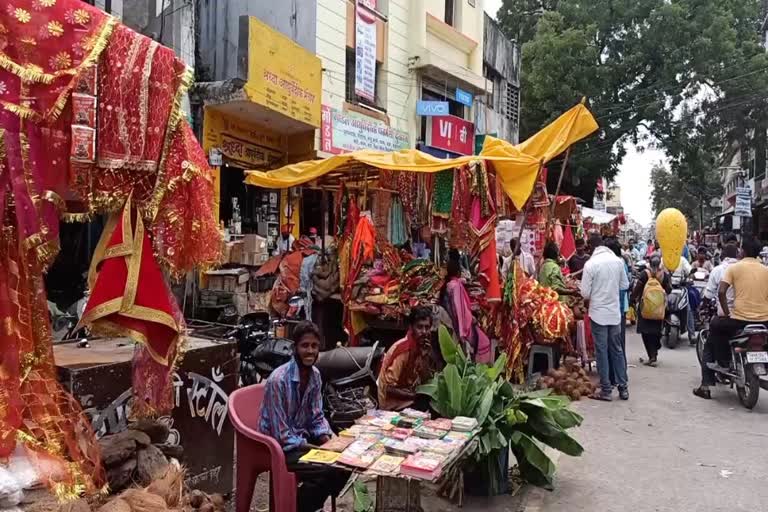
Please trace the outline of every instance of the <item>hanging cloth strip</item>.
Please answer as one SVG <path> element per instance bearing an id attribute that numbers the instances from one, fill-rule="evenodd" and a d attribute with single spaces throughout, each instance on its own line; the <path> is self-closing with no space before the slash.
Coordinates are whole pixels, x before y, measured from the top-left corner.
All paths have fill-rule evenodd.
<path id="1" fill-rule="evenodd" d="M 402 203 L 398 197 L 394 197 L 391 204 L 389 214 L 389 223 L 388 238 L 391 244 L 395 246 L 402 246 L 407 242 L 408 236 L 405 221 L 405 217 Z"/>

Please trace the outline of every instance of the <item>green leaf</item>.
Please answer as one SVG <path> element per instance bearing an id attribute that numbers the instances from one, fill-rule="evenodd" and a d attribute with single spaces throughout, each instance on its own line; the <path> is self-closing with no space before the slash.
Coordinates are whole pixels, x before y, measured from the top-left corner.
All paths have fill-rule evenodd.
<path id="1" fill-rule="evenodd" d="M 545 409 L 537 408 L 530 411 L 525 411 L 528 416 L 527 424 L 534 432 L 549 436 L 555 436 L 563 432 L 562 428 L 560 426 L 554 419 L 549 411 Z"/>
<path id="2" fill-rule="evenodd" d="M 461 348 L 456 343 L 446 327 L 441 324 L 438 329 L 438 337 L 441 353 L 443 358 L 447 364 L 462 365 L 466 364 L 467 360 Z"/>
<path id="3" fill-rule="evenodd" d="M 563 431 L 558 434 L 553 436 L 549 436 L 534 432 L 533 437 L 545 444 L 570 456 L 580 456 L 583 454 L 584 450 L 583 446 L 579 443 L 566 432 Z"/>
<path id="4" fill-rule="evenodd" d="M 507 381 L 503 381 L 500 386 L 498 392 L 500 396 L 506 399 L 511 399 L 515 398 L 515 392 L 513 386 Z"/>
<path id="5" fill-rule="evenodd" d="M 504 370 L 506 366 L 507 360 L 506 354 L 502 353 L 496 360 L 493 366 L 486 369 L 486 372 L 491 381 L 495 381 L 501 375 Z"/>
<path id="6" fill-rule="evenodd" d="M 523 400 L 549 397 L 552 393 L 552 389 L 547 388 L 547 389 L 538 390 L 534 391 L 527 391 L 518 397 Z"/>
<path id="7" fill-rule="evenodd" d="M 419 386 L 416 391 L 417 393 L 426 395 L 434 399 L 436 398 L 438 386 L 436 377 L 429 382 L 429 383 Z"/>
<path id="8" fill-rule="evenodd" d="M 464 384 L 459 374 L 457 367 L 452 364 L 448 364 L 443 371 L 443 373 L 448 392 L 448 402 L 452 415 L 451 417 L 458 415 L 462 412 L 462 408 L 464 393 Z"/>
<path id="9" fill-rule="evenodd" d="M 531 437 L 520 431 L 516 431 L 510 438 L 513 452 L 517 460 L 521 475 L 530 483 L 548 489 L 553 489 L 553 478 L 555 470 L 555 466 L 549 458 Z"/>
<path id="10" fill-rule="evenodd" d="M 485 390 L 477 412 L 476 417 L 479 425 L 483 425 L 485 422 L 491 409 L 493 403 L 495 387 L 490 387 Z"/>
<path id="11" fill-rule="evenodd" d="M 563 408 L 551 412 L 553 418 L 561 428 L 566 429 L 576 427 L 582 425 L 583 417 L 569 409 Z"/>
<path id="12" fill-rule="evenodd" d="M 353 506 L 354 512 L 368 512 L 372 510 L 374 504 L 372 499 L 365 484 L 359 480 L 356 480 L 352 485 L 353 490 L 354 502 Z"/>

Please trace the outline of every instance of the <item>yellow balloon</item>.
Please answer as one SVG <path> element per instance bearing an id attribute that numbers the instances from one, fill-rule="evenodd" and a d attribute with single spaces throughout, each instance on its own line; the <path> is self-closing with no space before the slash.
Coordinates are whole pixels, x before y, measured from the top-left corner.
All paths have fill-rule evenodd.
<path id="1" fill-rule="evenodd" d="M 656 236 L 660 246 L 665 267 L 671 271 L 675 271 L 679 264 L 683 249 L 687 236 L 687 221 L 684 215 L 678 210 L 674 208 L 668 208 L 659 213 L 656 220 Z"/>

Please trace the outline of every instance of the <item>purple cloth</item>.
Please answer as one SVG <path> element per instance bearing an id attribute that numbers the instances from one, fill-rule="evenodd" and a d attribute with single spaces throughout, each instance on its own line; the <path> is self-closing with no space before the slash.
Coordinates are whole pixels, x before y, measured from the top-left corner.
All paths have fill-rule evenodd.
<path id="1" fill-rule="evenodd" d="M 277 368 L 268 378 L 261 412 L 260 431 L 278 441 L 286 452 L 304 445 L 307 439 L 312 439 L 325 435 L 331 435 L 331 429 L 323 414 L 321 390 L 321 378 L 319 370 L 313 366 L 311 376 L 303 397 L 299 393 L 300 380 L 298 363 L 292 358 L 289 362 Z"/>

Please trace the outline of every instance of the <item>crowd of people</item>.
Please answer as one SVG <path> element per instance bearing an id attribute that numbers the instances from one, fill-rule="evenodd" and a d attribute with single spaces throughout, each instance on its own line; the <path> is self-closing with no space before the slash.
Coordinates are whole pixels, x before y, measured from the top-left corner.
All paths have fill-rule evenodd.
<path id="1" fill-rule="evenodd" d="M 653 242 L 621 245 L 616 239 L 593 234 L 588 241 L 577 240 L 575 254 L 565 263 L 555 242 L 546 243 L 537 273 L 534 257 L 520 250 L 517 240 L 511 240 L 511 255 L 502 262 L 502 277 L 508 273 L 517 259 L 520 268 L 560 295 L 561 300 L 570 296 L 582 297 L 587 307 L 600 384 L 592 398 L 610 402 L 616 389 L 621 400 L 629 400 L 626 348 L 627 314 L 633 310 L 648 357 L 645 365 L 657 366 L 663 331 L 666 296 L 671 292 L 674 275 L 702 271 L 709 275 L 703 298 L 716 304 L 718 314 L 711 322 L 709 339 L 704 348 L 701 385 L 693 391 L 696 396 L 709 400 L 715 383 L 714 368 L 729 365 L 728 338 L 748 324 L 760 323 L 768 326 L 768 269 L 761 259 L 762 249 L 756 240 L 745 238 L 740 244 L 735 236 L 729 237 L 715 251 L 687 246 L 671 273 Z M 302 482 L 298 497 L 300 510 L 318 510 L 327 497 L 337 495 L 350 475 L 344 470 L 298 463 L 307 450 L 325 443 L 333 434 L 323 414 L 320 375 L 315 366 L 322 337 L 314 324 L 304 321 L 293 332 L 294 358 L 276 370 L 267 381 L 259 428 L 277 440 L 285 450 L 287 467 Z M 415 392 L 419 385 L 427 383 L 443 364 L 433 342 L 436 322 L 433 307 L 414 307 L 410 313 L 406 336 L 390 347 L 384 359 L 377 382 L 379 407 L 386 410 L 401 410 L 407 407 L 428 411 L 429 403 Z M 444 321 L 462 341 L 466 351 L 490 352 L 490 344 L 473 319 L 462 277 L 462 269 L 456 258 L 449 258 L 446 278 L 439 304 L 448 316 Z M 641 260 L 645 262 L 640 271 L 632 271 Z"/>

